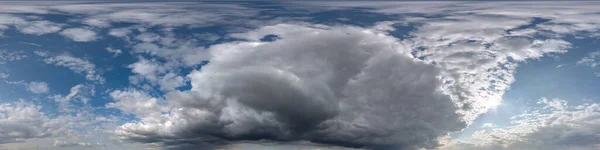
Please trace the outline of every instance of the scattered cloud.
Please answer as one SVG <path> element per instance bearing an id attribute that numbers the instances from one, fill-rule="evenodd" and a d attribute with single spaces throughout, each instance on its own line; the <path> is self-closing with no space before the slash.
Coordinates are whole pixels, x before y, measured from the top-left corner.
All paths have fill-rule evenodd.
<path id="1" fill-rule="evenodd" d="M 4 73 L 0 73 L 0 79 L 5 79 L 9 77 L 11 75 Z"/>
<path id="2" fill-rule="evenodd" d="M 159 104 L 159 99 L 151 96 L 141 91 L 131 89 L 123 91 L 117 90 L 110 93 L 111 98 L 116 101 L 106 104 L 106 108 L 115 108 L 119 109 L 128 114 L 133 114 L 139 117 L 161 116 L 162 112 L 167 112 L 167 108 Z"/>
<path id="3" fill-rule="evenodd" d="M 23 51 L 11 51 L 4 49 L 0 49 L 0 65 L 5 64 L 8 62 L 15 61 L 23 59 L 27 57 L 28 56 L 24 54 Z"/>
<path id="4" fill-rule="evenodd" d="M 80 42 L 86 42 L 93 41 L 99 38 L 96 32 L 86 28 L 68 28 L 70 29 L 66 29 L 60 32 L 60 34 L 73 40 L 73 41 Z"/>
<path id="5" fill-rule="evenodd" d="M 71 87 L 69 94 L 65 96 L 61 95 L 55 95 L 51 97 L 55 101 L 59 104 L 59 110 L 62 112 L 72 112 L 74 111 L 71 109 L 72 105 L 71 107 L 72 100 L 78 100 L 84 104 L 88 104 L 87 103 L 90 99 L 89 100 L 88 96 L 92 96 L 95 94 L 94 87 L 89 86 L 81 84 Z"/>
<path id="6" fill-rule="evenodd" d="M 600 51 L 596 52 L 591 52 L 587 54 L 587 55 L 577 62 L 578 65 L 585 65 L 593 68 L 599 65 L 600 65 Z"/>
<path id="7" fill-rule="evenodd" d="M 41 35 L 45 34 L 54 33 L 60 31 L 62 27 L 62 25 L 48 21 L 30 21 L 26 23 L 28 24 L 17 25 L 17 28 L 20 32 L 28 34 Z"/>
<path id="8" fill-rule="evenodd" d="M 600 148 L 597 141 L 600 137 L 598 136 L 600 124 L 599 117 L 600 119 L 600 104 L 594 103 L 587 103 L 579 105 L 567 105 L 565 100 L 555 99 L 550 100 L 545 98 L 541 98 L 538 104 L 542 104 L 542 108 L 531 108 L 522 113 L 511 118 L 511 125 L 508 126 L 484 128 L 474 133 L 472 138 L 449 145 L 441 149 L 485 150 L 487 149 L 510 150 L 567 150 L 596 149 Z"/>
<path id="9" fill-rule="evenodd" d="M 73 71 L 77 73 L 85 74 L 85 77 L 87 80 L 96 81 L 100 83 L 104 83 L 106 81 L 105 80 L 100 74 L 96 72 L 96 66 L 91 62 L 90 61 L 74 57 L 67 54 L 65 54 L 54 56 L 47 56 L 50 55 L 46 52 L 36 52 L 36 54 L 43 57 L 48 57 L 44 59 L 45 63 L 63 67 L 66 67 Z"/>
<path id="10" fill-rule="evenodd" d="M 27 88 L 30 92 L 38 94 L 45 93 L 47 93 L 49 90 L 48 84 L 45 82 L 33 82 L 29 83 Z"/>
<path id="11" fill-rule="evenodd" d="M 111 47 L 107 47 L 106 49 L 108 52 L 113 54 L 113 57 L 115 57 L 119 56 L 122 52 L 122 50 L 113 48 Z"/>
<path id="12" fill-rule="evenodd" d="M 49 90 L 48 84 L 45 82 L 39 82 L 35 81 L 27 83 L 28 82 L 22 81 L 9 81 L 5 80 L 4 82 L 8 84 L 17 85 L 25 87 L 26 90 L 35 94 L 38 94 L 47 93 Z M 0 73 L 0 79 L 5 79 L 10 75 Z M 6 76 L 3 76 L 4 75 Z"/>

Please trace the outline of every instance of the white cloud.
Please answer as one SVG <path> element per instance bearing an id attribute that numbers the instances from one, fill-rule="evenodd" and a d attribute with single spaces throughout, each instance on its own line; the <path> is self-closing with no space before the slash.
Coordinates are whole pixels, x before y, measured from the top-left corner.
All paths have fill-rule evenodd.
<path id="1" fill-rule="evenodd" d="M 122 50 L 113 48 L 111 47 L 107 47 L 106 50 L 111 53 L 113 53 L 113 57 L 119 56 L 122 52 Z"/>
<path id="2" fill-rule="evenodd" d="M 27 83 L 28 82 L 22 81 L 7 81 L 5 80 L 6 83 L 14 85 L 24 86 L 27 91 L 37 94 L 47 93 L 49 90 L 48 84 L 45 82 L 37 82 L 35 81 Z M 4 75 L 0 73 L 0 79 L 4 79 L 9 76 L 7 74 L 4 78 L 2 75 Z"/>
<path id="3" fill-rule="evenodd" d="M 245 19 L 240 18 L 235 20 L 225 19 L 232 16 L 241 17 L 253 17 L 259 14 L 259 10 L 244 7 L 236 4 L 212 3 L 206 3 L 198 2 L 194 3 L 164 2 L 158 2 L 146 3 L 142 2 L 130 3 L 91 3 L 69 2 L 36 3 L 18 2 L 7 2 L 0 8 L 0 12 L 9 13 L 26 13 L 40 14 L 63 13 L 73 14 L 82 16 L 82 18 L 76 21 L 95 27 L 104 28 L 110 27 L 112 23 L 120 22 L 133 23 L 151 26 L 205 26 L 223 23 L 230 23 L 234 22 L 243 23 Z M 0 29 L 5 29 L 9 25 L 27 22 L 23 18 L 11 15 L 1 14 L 7 17 L 0 17 Z"/>
<path id="4" fill-rule="evenodd" d="M 20 32 L 28 34 L 43 35 L 43 34 L 54 33 L 60 31 L 62 27 L 62 25 L 48 21 L 30 21 L 26 23 L 28 24 L 17 25 L 17 30 L 18 28 Z"/>
<path id="5" fill-rule="evenodd" d="M 145 85 L 143 81 L 147 81 L 148 84 L 153 85 L 158 85 L 162 91 L 170 91 L 185 84 L 185 79 L 174 72 L 169 71 L 175 71 L 174 68 L 177 68 L 179 64 L 174 63 L 170 62 L 164 63 L 159 62 L 153 59 L 149 60 L 139 56 L 139 61 L 135 63 L 128 65 L 128 68 L 132 69 L 132 72 L 137 74 L 129 77 L 131 83 L 135 85 Z"/>
<path id="6" fill-rule="evenodd" d="M 30 92 L 38 94 L 43 93 L 47 93 L 49 91 L 48 84 L 45 82 L 33 82 L 29 83 L 27 88 Z"/>
<path id="7" fill-rule="evenodd" d="M 5 14 L 0 14 L 0 31 L 4 31 L 2 30 L 8 29 L 10 25 L 20 24 L 24 24 L 26 21 L 23 19 L 19 17 L 13 15 Z M 3 32 L 0 32 L 1 33 Z"/>
<path id="8" fill-rule="evenodd" d="M 4 49 L 0 49 L 0 65 L 5 64 L 8 62 L 20 60 L 28 57 L 26 56 L 28 55 L 23 54 L 23 51 L 11 51 Z"/>
<path id="9" fill-rule="evenodd" d="M 110 28 L 109 35 L 122 38 L 126 38 L 130 33 L 131 35 L 131 29 L 129 28 L 112 28 L 111 30 Z"/>
<path id="10" fill-rule="evenodd" d="M 599 65 L 600 65 L 600 52 L 591 52 L 581 59 L 582 60 L 577 61 L 577 64 L 580 65 L 585 65 L 591 67 L 595 67 Z"/>
<path id="11" fill-rule="evenodd" d="M 71 105 L 72 100 L 76 99 L 85 104 L 90 100 L 87 96 L 92 96 L 95 94 L 94 87 L 93 87 L 86 85 L 80 84 L 72 87 L 71 88 L 69 94 L 65 96 L 59 95 L 55 95 L 50 98 L 53 98 L 59 105 L 59 110 L 63 112 L 72 112 Z"/>
<path id="12" fill-rule="evenodd" d="M 61 128 L 61 124 L 55 120 L 49 119 L 44 113 L 40 112 L 40 107 L 34 104 L 21 101 L 13 103 L 4 103 L 0 104 L 0 144 L 6 143 L 21 142 L 28 139 L 35 138 L 41 138 L 55 136 L 66 130 Z"/>
<path id="13" fill-rule="evenodd" d="M 77 73 L 85 74 L 85 78 L 88 80 L 94 81 L 98 81 L 100 83 L 104 83 L 105 79 L 98 73 L 96 71 L 96 66 L 92 63 L 90 61 L 78 58 L 65 54 L 60 55 L 47 57 L 47 53 L 39 52 L 35 54 L 37 54 L 43 57 L 46 57 L 44 60 L 45 63 L 63 67 L 66 67 L 73 71 Z"/>
<path id="14" fill-rule="evenodd" d="M 555 98 L 555 99 L 550 100 L 544 97 L 540 99 L 538 103 L 540 104 L 544 104 L 545 105 L 544 108 L 547 109 L 551 109 L 561 111 L 566 110 L 567 106 L 567 101 L 558 99 Z"/>
<path id="15" fill-rule="evenodd" d="M 0 73 L 0 79 L 5 79 L 9 77 L 11 75 L 4 73 Z"/>
<path id="16" fill-rule="evenodd" d="M 162 2 L 160 3 L 131 3 L 109 4 L 79 4 L 54 6 L 54 8 L 60 11 L 72 13 L 84 14 L 87 16 L 83 20 L 84 23 L 99 27 L 106 27 L 115 22 L 122 22 L 137 23 L 147 25 L 180 26 L 187 25 L 196 26 L 213 24 L 219 22 L 224 22 L 225 16 L 255 16 L 258 11 L 236 5 L 228 4 L 189 3 L 174 3 Z M 178 11 L 183 9 L 188 11 Z"/>
<path id="17" fill-rule="evenodd" d="M 160 105 L 159 103 L 160 99 L 152 97 L 145 93 L 145 92 L 132 89 L 124 90 L 125 91 L 117 90 L 110 93 L 111 98 L 116 101 L 106 104 L 106 108 L 115 108 L 119 109 L 128 114 L 133 114 L 139 117 L 147 117 L 160 116 L 162 112 L 166 112 L 167 111 L 166 107 Z"/>
<path id="18" fill-rule="evenodd" d="M 374 30 L 350 27 L 330 27 L 318 25 L 276 25 L 229 36 L 249 40 L 222 44 L 207 48 L 196 45 L 197 41 L 192 39 L 178 39 L 169 32 L 156 33 L 138 28 L 141 35 L 133 35 L 134 28 L 110 29 L 110 35 L 123 38 L 132 46 L 132 53 L 143 53 L 161 59 L 143 58 L 128 66 L 135 75 L 130 77 L 132 84 L 142 87 L 157 86 L 168 93 L 164 98 L 173 109 L 167 113 L 158 102 L 164 96 L 154 96 L 138 90 L 114 91 L 110 94 L 116 101 L 109 106 L 142 118 L 139 122 L 125 123 L 114 132 L 123 140 L 160 142 L 164 144 L 193 143 L 193 138 L 200 139 L 208 132 L 215 133 L 232 140 L 242 140 L 256 135 L 278 140 L 313 140 L 323 143 L 368 145 L 374 147 L 392 144 L 404 144 L 409 148 L 420 147 L 435 148 L 439 138 L 451 131 L 460 130 L 480 115 L 501 103 L 504 92 L 514 80 L 514 72 L 519 63 L 554 53 L 564 53 L 571 44 L 558 38 L 570 34 L 578 37 L 592 35 L 584 32 L 596 32 L 600 27 L 596 2 L 539 2 L 473 3 L 436 2 L 309 2 L 314 5 L 341 9 L 352 7 L 367 7 L 369 11 L 388 14 L 422 14 L 427 17 L 403 17 L 400 22 L 418 24 L 407 40 L 398 41 L 379 32 L 393 31 L 392 22 L 377 23 Z M 70 4 L 30 6 L 25 3 L 11 3 L 1 7 L 0 11 L 46 13 L 50 10 L 80 15 L 82 23 L 105 29 L 115 22 L 139 23 L 143 26 L 204 26 L 224 22 L 224 16 L 255 16 L 258 11 L 234 5 L 207 5 L 195 3 L 162 3 Z M 477 134 L 486 140 L 512 146 L 524 144 L 518 140 L 535 139 L 548 126 L 524 126 L 502 129 L 487 124 L 485 128 L 497 133 L 490 137 L 486 131 Z M 88 80 L 105 80 L 95 72 L 95 66 L 86 60 L 67 56 L 46 58 L 46 63 L 67 67 L 76 72 L 85 73 Z M 543 99 L 540 103 L 545 105 L 552 115 L 574 111 L 564 101 Z M 4 14 L 0 19 L 0 29 L 26 24 L 28 19 Z M 181 68 L 193 68 L 204 60 L 210 60 L 209 64 L 185 78 L 178 74 Z M 97 39 L 96 33 L 66 35 L 67 29 L 62 34 L 78 41 L 89 41 Z M 563 127 L 552 128 L 567 135 L 577 135 L 569 131 L 585 132 L 574 129 L 588 125 L 567 124 Z M 577 63 L 595 67 L 597 62 L 591 54 Z M 275 34 L 282 38 L 272 42 L 259 42 L 265 34 Z M 29 30 L 21 31 L 33 33 L 57 32 L 34 26 Z M 193 88 L 189 91 L 173 90 L 190 80 Z M 531 26 L 533 17 L 545 18 L 550 20 Z M 315 128 L 297 130 L 295 123 Z M 313 11 L 323 11 L 322 7 L 304 7 Z M 541 138 L 541 146 L 552 139 Z M 106 49 L 117 56 L 121 51 Z M 297 102 L 281 103 L 271 99 Z M 299 130 L 306 134 L 297 139 Z M 301 108 L 309 109 L 315 112 L 303 112 Z M 542 34 L 548 39 L 535 39 Z M 244 19 L 232 19 L 244 23 Z M 205 39 L 216 39 L 208 35 Z M 531 25 L 528 29 L 519 29 Z M 527 149 L 532 147 L 515 147 Z"/>
<path id="19" fill-rule="evenodd" d="M 86 42 L 93 41 L 97 39 L 98 39 L 96 32 L 93 31 L 89 29 L 83 28 L 68 28 L 70 29 L 66 29 L 60 32 L 60 34 L 73 40 L 73 41 L 80 42 Z"/>
<path id="20" fill-rule="evenodd" d="M 571 106 L 567 105 L 565 100 L 555 99 L 550 100 L 543 98 L 539 101 L 542 106 L 541 108 L 533 108 L 511 118 L 511 125 L 502 127 L 495 127 L 485 128 L 475 132 L 472 138 L 448 145 L 447 147 L 442 148 L 442 150 L 460 149 L 467 150 L 483 150 L 488 149 L 509 150 L 577 150 L 596 149 L 600 148 L 599 135 L 600 119 L 600 104 L 594 103 L 587 103 L 580 105 Z"/>

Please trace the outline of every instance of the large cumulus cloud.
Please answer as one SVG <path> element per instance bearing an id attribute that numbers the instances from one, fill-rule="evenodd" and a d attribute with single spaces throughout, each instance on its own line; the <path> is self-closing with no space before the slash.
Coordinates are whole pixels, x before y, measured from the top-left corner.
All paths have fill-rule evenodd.
<path id="1" fill-rule="evenodd" d="M 166 94 L 165 99 L 172 109 L 164 114 L 141 117 L 139 122 L 124 124 L 114 132 L 120 139 L 141 142 L 155 142 L 173 146 L 183 146 L 211 144 L 236 140 L 256 140 L 291 141 L 302 140 L 335 145 L 375 148 L 409 148 L 434 147 L 438 145 L 437 138 L 459 130 L 466 126 L 450 96 L 441 90 L 442 85 L 440 68 L 413 58 L 404 44 L 396 39 L 374 30 L 352 27 L 336 27 L 281 24 L 262 28 L 246 33 L 231 35 L 246 41 L 215 45 L 209 48 L 210 59 L 208 64 L 188 75 L 193 88 L 188 91 L 173 91 Z M 265 35 L 276 35 L 280 37 L 274 41 L 266 42 L 259 40 Z"/>

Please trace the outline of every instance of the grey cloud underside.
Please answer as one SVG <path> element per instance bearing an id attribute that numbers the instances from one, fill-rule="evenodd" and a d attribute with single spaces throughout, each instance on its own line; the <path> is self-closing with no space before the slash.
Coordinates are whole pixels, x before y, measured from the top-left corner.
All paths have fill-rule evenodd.
<path id="1" fill-rule="evenodd" d="M 438 144 L 436 138 L 452 131 L 458 131 L 466 126 L 450 97 L 441 91 L 440 69 L 408 56 L 406 49 L 392 37 L 369 30 L 351 27 L 322 29 L 310 27 L 282 24 L 265 28 L 279 29 L 282 33 L 260 33 L 270 31 L 258 29 L 255 34 L 262 35 L 273 34 L 280 35 L 281 39 L 271 42 L 259 42 L 251 37 L 248 39 L 258 42 L 240 42 L 215 45 L 210 48 L 210 63 L 188 75 L 192 83 L 192 89 L 188 91 L 173 91 L 166 94 L 167 101 L 174 107 L 168 116 L 144 116 L 139 123 L 128 123 L 117 129 L 116 134 L 122 139 L 143 142 L 161 142 L 168 145 L 190 142 L 210 144 L 241 140 L 305 141 L 355 147 L 381 148 L 385 147 L 404 148 L 434 147 Z"/>

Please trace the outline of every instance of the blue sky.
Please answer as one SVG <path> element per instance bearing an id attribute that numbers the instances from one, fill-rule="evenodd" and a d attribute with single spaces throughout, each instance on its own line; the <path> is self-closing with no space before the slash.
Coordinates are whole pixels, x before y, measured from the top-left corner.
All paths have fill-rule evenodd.
<path id="1" fill-rule="evenodd" d="M 464 149 L 599 149 L 599 115 L 600 62 L 598 2 L 443 2 L 331 1 L 277 2 L 259 1 L 237 2 L 67 2 L 63 1 L 29 2 L 4 1 L 0 12 L 0 149 L 439 149 L 443 150 Z"/>

